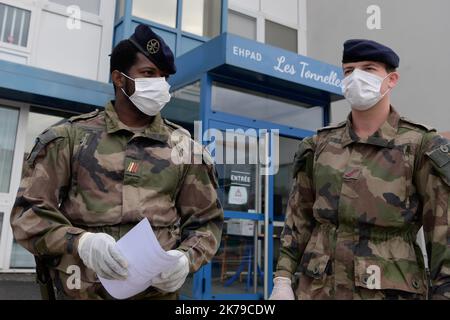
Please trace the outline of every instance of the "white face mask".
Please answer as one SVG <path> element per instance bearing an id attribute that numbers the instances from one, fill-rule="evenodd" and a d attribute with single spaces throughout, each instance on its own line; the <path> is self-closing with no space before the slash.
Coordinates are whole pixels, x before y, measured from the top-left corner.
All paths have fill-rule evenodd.
<path id="1" fill-rule="evenodd" d="M 166 104 L 170 101 L 171 97 L 169 92 L 170 86 L 167 82 L 164 77 L 150 78 L 139 78 L 133 79 L 126 75 L 127 74 L 122 73 L 122 75 L 135 82 L 135 92 L 130 96 L 127 95 L 125 91 L 121 88 L 122 91 L 139 110 L 145 114 L 150 116 L 154 116 L 159 113 Z"/>
<path id="2" fill-rule="evenodd" d="M 383 78 L 368 72 L 356 68 L 352 73 L 343 80 L 343 84 L 342 91 L 345 97 L 353 109 L 361 111 L 364 111 L 369 109 L 376 105 L 391 89 L 387 90 L 383 95 L 380 91 L 383 82 L 390 74 L 383 79 Z"/>

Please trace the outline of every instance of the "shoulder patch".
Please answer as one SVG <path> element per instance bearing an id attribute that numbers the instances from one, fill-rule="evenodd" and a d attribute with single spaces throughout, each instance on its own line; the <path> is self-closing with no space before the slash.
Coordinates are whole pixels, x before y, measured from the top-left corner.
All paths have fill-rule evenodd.
<path id="1" fill-rule="evenodd" d="M 441 142 L 440 145 L 436 145 L 433 150 L 426 153 L 426 154 L 432 161 L 434 167 L 441 177 L 449 187 L 450 185 L 450 141 L 444 139 L 440 139 L 439 142 Z"/>
<path id="2" fill-rule="evenodd" d="M 64 136 L 56 131 L 49 128 L 39 135 L 36 139 L 35 145 L 27 158 L 27 162 L 30 167 L 33 167 L 36 158 L 43 149 L 51 142 L 55 140 L 60 138 L 64 138 Z"/>
<path id="3" fill-rule="evenodd" d="M 322 128 L 317 130 L 319 132 L 321 132 L 335 129 L 344 127 L 346 125 L 347 121 L 342 121 L 342 122 L 325 127 Z"/>
<path id="4" fill-rule="evenodd" d="M 436 131 L 436 129 L 430 126 L 413 121 L 409 120 L 408 118 L 402 117 L 399 119 L 415 127 L 418 127 L 425 130 L 425 131 L 430 132 Z"/>
<path id="5" fill-rule="evenodd" d="M 72 117 L 67 121 L 71 123 L 72 123 L 77 121 L 90 119 L 95 117 L 99 114 L 100 110 L 98 109 L 95 110 L 95 111 L 88 113 L 87 113 Z"/>

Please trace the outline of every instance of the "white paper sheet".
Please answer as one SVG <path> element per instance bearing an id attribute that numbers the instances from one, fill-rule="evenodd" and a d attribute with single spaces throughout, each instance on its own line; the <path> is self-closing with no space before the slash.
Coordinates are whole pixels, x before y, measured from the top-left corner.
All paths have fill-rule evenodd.
<path id="1" fill-rule="evenodd" d="M 123 237 L 117 243 L 117 247 L 126 259 L 128 263 L 128 276 L 126 280 L 110 280 L 99 277 L 102 284 L 111 296 L 117 299 L 126 299 L 146 290 L 151 284 L 152 279 L 163 271 L 167 270 L 174 266 L 176 262 L 179 258 L 170 255 L 162 249 L 154 233 L 148 220 L 145 218 L 140 222 Z"/>

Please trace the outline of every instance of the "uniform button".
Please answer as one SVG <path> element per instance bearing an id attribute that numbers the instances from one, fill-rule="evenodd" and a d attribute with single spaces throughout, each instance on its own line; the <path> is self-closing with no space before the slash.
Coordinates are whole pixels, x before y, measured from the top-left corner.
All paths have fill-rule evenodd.
<path id="1" fill-rule="evenodd" d="M 446 145 L 442 145 L 440 148 L 440 150 L 444 153 L 448 153 L 450 151 L 448 146 Z"/>
<path id="2" fill-rule="evenodd" d="M 415 278 L 412 282 L 412 284 L 415 289 L 419 289 L 420 288 L 420 284 L 418 280 L 416 279 Z"/>
<path id="3" fill-rule="evenodd" d="M 366 275 L 364 275 L 362 279 L 363 284 L 367 285 L 368 279 L 369 277 Z"/>

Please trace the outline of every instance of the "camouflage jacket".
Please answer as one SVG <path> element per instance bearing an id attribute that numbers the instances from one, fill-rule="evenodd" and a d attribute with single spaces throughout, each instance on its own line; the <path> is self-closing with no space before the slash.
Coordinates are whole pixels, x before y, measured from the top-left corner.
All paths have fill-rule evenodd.
<path id="1" fill-rule="evenodd" d="M 450 143 L 433 130 L 400 117 L 392 107 L 389 118 L 376 133 L 366 139 L 359 139 L 352 129 L 351 118 L 337 126 L 321 129 L 315 136 L 305 139 L 300 145 L 294 161 L 294 182 L 288 203 L 287 212 L 276 276 L 292 277 L 297 271 L 299 281 L 294 283 L 297 299 L 419 299 L 426 298 L 428 287 L 422 254 L 415 240 L 418 231 L 423 225 L 430 267 L 432 287 L 430 291 L 433 298 L 450 298 L 450 241 L 449 234 L 450 194 Z"/>
<path id="2" fill-rule="evenodd" d="M 223 221 L 223 211 L 216 193 L 217 179 L 211 158 L 205 157 L 200 162 L 180 161 L 177 156 L 186 156 L 180 147 L 194 143 L 187 131 L 165 120 L 158 114 L 150 125 L 141 132 L 133 132 L 119 120 L 111 102 L 104 110 L 71 118 L 67 123 L 50 128 L 38 137 L 37 142 L 26 162 L 24 173 L 11 218 L 11 223 L 16 240 L 29 251 L 36 255 L 57 257 L 53 270 L 56 288 L 70 298 L 108 298 L 95 273 L 84 266 L 77 252 L 78 239 L 83 231 L 108 233 L 118 240 L 142 219 L 148 218 L 161 245 L 165 250 L 178 249 L 187 252 L 190 262 L 190 271 L 194 272 L 210 261 L 215 254 L 220 243 Z M 68 286 L 73 265 L 81 267 L 81 288 L 71 290 Z M 162 296 L 155 288 L 151 287 L 139 297 L 145 298 Z"/>

